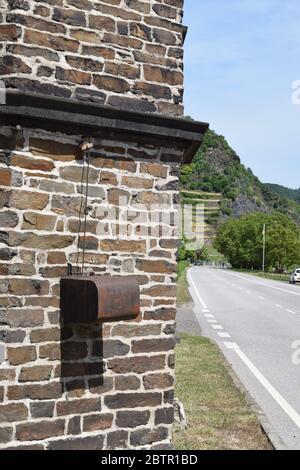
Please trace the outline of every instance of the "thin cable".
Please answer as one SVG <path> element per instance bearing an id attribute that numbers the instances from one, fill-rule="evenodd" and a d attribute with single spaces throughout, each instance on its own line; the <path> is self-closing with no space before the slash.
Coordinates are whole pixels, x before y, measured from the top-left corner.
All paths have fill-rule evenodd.
<path id="1" fill-rule="evenodd" d="M 83 274 L 80 272 L 79 263 L 80 247 L 81 235 L 80 237 L 82 222 L 82 212 L 84 196 L 83 184 L 84 178 L 85 167 L 86 155 L 86 151 L 84 151 L 84 158 L 81 176 L 80 190 L 81 196 L 81 200 L 79 213 L 78 218 L 77 247 L 76 266 L 77 264 L 77 274 Z"/>
<path id="2" fill-rule="evenodd" d="M 87 204 L 88 200 L 89 180 L 90 159 L 90 151 L 89 148 L 86 152 L 87 167 L 86 188 L 85 197 L 84 218 L 84 233 L 83 238 L 82 259 L 82 273 L 84 276 L 85 262 L 85 258 L 86 240 L 86 236 L 87 216 Z"/>

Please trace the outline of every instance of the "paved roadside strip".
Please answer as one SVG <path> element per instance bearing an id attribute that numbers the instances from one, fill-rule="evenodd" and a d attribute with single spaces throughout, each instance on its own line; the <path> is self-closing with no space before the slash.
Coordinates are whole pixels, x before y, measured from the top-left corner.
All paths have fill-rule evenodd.
<path id="1" fill-rule="evenodd" d="M 203 328 L 203 322 L 207 322 L 207 326 L 211 328 L 217 336 L 217 341 L 223 353 L 222 348 L 225 348 L 232 353 L 236 355 L 243 364 L 272 398 L 281 408 L 295 424 L 300 429 L 300 415 L 276 389 L 246 355 L 232 337 L 232 336 L 216 318 L 210 309 L 206 298 L 204 299 L 202 292 L 200 293 L 189 269 L 187 273 L 187 278 L 189 285 L 189 290 L 194 303 L 194 314 L 201 327 Z M 247 390 L 246 391 L 248 395 L 262 427 L 272 444 L 276 450 L 285 450 L 288 448 L 283 441 L 270 422 L 267 416 Z M 297 315 L 294 311 L 286 308 L 285 311 L 293 315 Z M 244 392 L 245 388 L 239 377 L 237 383 L 241 385 Z M 251 289 L 244 292 L 249 295 L 252 295 Z M 261 301 L 265 300 L 264 296 L 260 295 L 258 297 Z M 235 376 L 236 372 L 231 368 Z"/>
<path id="2" fill-rule="evenodd" d="M 193 308 L 194 310 L 194 306 L 191 302 L 190 304 L 186 304 L 178 307 L 177 309 L 176 324 L 176 333 L 183 333 L 188 334 L 194 336 L 201 336 L 202 334 L 201 328 L 199 323 L 194 313 Z"/>

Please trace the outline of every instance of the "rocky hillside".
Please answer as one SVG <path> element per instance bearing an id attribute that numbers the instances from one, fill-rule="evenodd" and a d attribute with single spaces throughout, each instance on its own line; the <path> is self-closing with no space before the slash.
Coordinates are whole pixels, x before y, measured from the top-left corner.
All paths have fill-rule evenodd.
<path id="1" fill-rule="evenodd" d="M 270 213 L 275 210 L 290 214 L 292 218 L 300 224 L 300 204 L 280 194 L 268 185 L 263 184 L 252 172 L 251 169 L 245 167 L 236 153 L 229 145 L 224 137 L 216 134 L 213 130 L 209 130 L 206 135 L 202 147 L 198 152 L 192 164 L 183 166 L 181 173 L 181 183 L 182 191 L 200 191 L 221 194 L 220 211 L 213 216 L 209 221 L 210 224 L 217 225 L 229 216 L 236 217 L 246 214 L 259 211 L 266 213 Z"/>

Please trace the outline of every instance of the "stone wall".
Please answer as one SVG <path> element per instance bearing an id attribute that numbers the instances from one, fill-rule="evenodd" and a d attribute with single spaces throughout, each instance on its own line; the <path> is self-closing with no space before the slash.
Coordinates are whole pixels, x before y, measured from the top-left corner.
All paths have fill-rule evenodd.
<path id="1" fill-rule="evenodd" d="M 0 105 L 0 219 L 0 449 L 117 449 L 166 448 L 170 446 L 173 415 L 176 296 L 176 255 L 178 244 L 178 175 L 180 161 L 190 161 L 208 125 L 182 120 L 166 119 L 128 111 L 150 112 L 178 117 L 183 115 L 183 42 L 186 29 L 182 25 L 183 0 L 0 0 L 0 79 L 4 81 L 8 92 L 6 105 Z M 100 275 L 135 276 L 140 285 L 141 313 L 135 320 L 87 324 L 65 324 L 61 316 L 59 280 L 67 271 L 67 263 L 71 263 L 75 272 L 82 259 L 83 238 L 79 215 L 83 205 L 84 189 L 82 183 L 83 157 L 79 149 L 83 136 L 88 134 L 93 143 L 90 163 L 87 223 L 86 268 Z M 87 106 L 77 105 L 75 100 L 83 100 Z"/>
<path id="2" fill-rule="evenodd" d="M 182 17 L 183 0 L 92 0 L 50 0 L 46 1 L 20 0 L 0 0 L 1 7 L 0 26 L 0 44 L 2 48 L 0 62 L 0 75 L 5 81 L 8 88 L 15 88 L 25 91 L 93 101 L 121 108 L 149 112 L 157 112 L 180 116 L 183 112 L 182 104 L 183 94 L 183 42 L 185 30 L 181 23 Z"/>
<path id="3" fill-rule="evenodd" d="M 66 262 L 76 265 L 78 217 L 82 194 L 81 181 L 82 161 L 78 151 L 80 137 L 37 130 L 2 127 L 0 131 L 0 243 L 0 348 L 0 448 L 67 449 L 166 448 L 170 442 L 173 413 L 174 359 L 174 331 L 176 307 L 176 256 L 177 244 L 176 211 L 178 179 L 178 167 L 168 164 L 166 160 L 180 156 L 174 149 L 161 149 L 148 145 L 143 147 L 121 141 L 116 142 L 94 139 L 94 149 L 91 157 L 89 198 L 88 203 L 86 265 L 96 273 L 109 273 L 113 275 L 135 275 L 139 282 L 141 291 L 141 315 L 133 321 L 87 325 L 63 324 L 59 309 L 59 278 L 66 274 Z M 149 218 L 148 210 L 151 204 L 159 204 L 160 210 L 172 216 L 164 221 L 160 232 L 153 231 L 158 222 Z M 124 197 L 129 214 L 129 225 L 118 218 L 120 196 Z"/>

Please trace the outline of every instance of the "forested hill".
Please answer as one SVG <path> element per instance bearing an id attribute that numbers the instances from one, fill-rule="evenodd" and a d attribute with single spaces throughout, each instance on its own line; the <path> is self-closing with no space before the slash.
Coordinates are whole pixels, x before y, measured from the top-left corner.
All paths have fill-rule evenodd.
<path id="1" fill-rule="evenodd" d="M 294 200 L 288 199 L 284 194 L 280 194 L 268 185 L 263 184 L 253 173 L 242 164 L 240 158 L 236 153 L 229 145 L 224 137 L 216 134 L 213 130 L 209 130 L 206 134 L 201 148 L 194 159 L 193 163 L 182 167 L 181 176 L 181 186 L 183 190 L 203 191 L 213 193 L 222 193 L 222 200 L 219 214 L 216 215 L 216 224 L 229 216 L 238 217 L 242 215 L 260 211 L 266 213 L 270 213 L 275 210 L 290 214 L 294 220 L 300 224 L 300 205 Z"/>
<path id="2" fill-rule="evenodd" d="M 300 187 L 299 189 L 295 189 L 287 188 L 287 187 L 276 184 L 274 184 L 266 183 L 264 186 L 279 195 L 279 196 L 287 198 L 300 204 Z"/>

